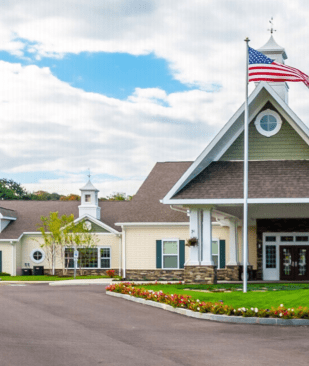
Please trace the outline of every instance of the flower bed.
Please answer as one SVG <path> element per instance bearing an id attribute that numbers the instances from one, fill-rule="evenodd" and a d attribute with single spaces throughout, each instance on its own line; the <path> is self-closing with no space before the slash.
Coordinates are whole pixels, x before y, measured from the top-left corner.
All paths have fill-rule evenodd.
<path id="1" fill-rule="evenodd" d="M 117 284 L 112 284 L 105 288 L 108 291 L 124 294 L 157 302 L 167 304 L 175 308 L 182 308 L 191 310 L 196 312 L 205 313 L 220 314 L 247 317 L 274 318 L 291 319 L 309 319 L 309 307 L 287 308 L 282 304 L 278 308 L 273 307 L 269 309 L 247 308 L 243 307 L 235 309 L 232 306 L 226 305 L 222 302 L 218 302 L 214 303 L 210 302 L 206 302 L 193 299 L 190 295 L 172 294 L 167 294 L 161 291 L 146 290 L 145 288 L 138 288 L 134 286 L 134 283 L 121 283 Z"/>

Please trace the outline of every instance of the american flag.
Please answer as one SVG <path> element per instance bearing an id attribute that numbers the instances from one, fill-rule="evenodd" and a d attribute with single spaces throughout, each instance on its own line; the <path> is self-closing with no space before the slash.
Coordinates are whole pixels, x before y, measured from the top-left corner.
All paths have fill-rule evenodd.
<path id="1" fill-rule="evenodd" d="M 249 78 L 249 82 L 253 81 L 256 82 L 260 81 L 275 82 L 303 82 L 309 89 L 309 77 L 298 69 L 282 64 L 275 62 L 274 60 L 267 57 L 263 54 L 249 47 L 249 68 L 248 72 Z"/>

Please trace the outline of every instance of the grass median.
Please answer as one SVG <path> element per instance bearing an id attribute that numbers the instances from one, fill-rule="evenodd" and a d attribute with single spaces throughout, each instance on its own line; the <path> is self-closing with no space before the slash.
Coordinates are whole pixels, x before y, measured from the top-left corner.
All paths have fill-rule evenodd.
<path id="1" fill-rule="evenodd" d="M 244 307 L 249 308 L 254 307 L 267 309 L 265 308 L 277 307 L 283 304 L 288 308 L 296 308 L 300 306 L 304 307 L 309 306 L 309 284 L 274 284 L 248 285 L 248 292 L 244 294 L 241 290 L 241 286 L 237 285 L 225 285 L 227 286 L 219 285 L 178 285 L 163 285 L 159 284 L 153 285 L 148 285 L 136 286 L 134 287 L 142 287 L 148 290 L 159 291 L 169 294 L 183 294 L 192 296 L 192 299 L 208 302 L 222 302 L 235 308 Z"/>

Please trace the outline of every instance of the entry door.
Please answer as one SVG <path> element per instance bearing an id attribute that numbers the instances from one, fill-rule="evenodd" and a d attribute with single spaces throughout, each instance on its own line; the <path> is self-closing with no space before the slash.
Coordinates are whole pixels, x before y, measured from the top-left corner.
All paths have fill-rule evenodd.
<path id="1" fill-rule="evenodd" d="M 309 263 L 309 246 L 280 246 L 280 280 L 286 280 L 297 281 L 308 280 L 309 278 L 308 261 Z"/>

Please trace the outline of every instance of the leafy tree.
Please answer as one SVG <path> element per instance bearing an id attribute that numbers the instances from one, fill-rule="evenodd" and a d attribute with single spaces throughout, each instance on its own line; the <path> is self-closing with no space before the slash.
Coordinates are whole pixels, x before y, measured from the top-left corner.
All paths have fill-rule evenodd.
<path id="1" fill-rule="evenodd" d="M 26 199 L 30 199 L 30 196 L 24 188 L 18 183 L 12 180 L 9 180 L 5 178 L 1 178 L 3 179 L 0 179 L 0 198 L 2 199 L 11 200 Z"/>
<path id="2" fill-rule="evenodd" d="M 132 200 L 133 196 L 127 195 L 123 192 L 114 192 L 114 193 L 106 197 L 103 197 L 98 200 L 102 201 L 128 201 Z"/>
<path id="3" fill-rule="evenodd" d="M 55 275 L 55 261 L 57 257 L 60 257 L 62 261 L 63 274 L 65 269 L 64 261 L 65 247 L 71 247 L 72 249 L 77 247 L 86 248 L 93 247 L 96 243 L 96 237 L 88 230 L 84 226 L 84 222 L 82 221 L 75 223 L 73 214 L 59 216 L 58 212 L 51 212 L 48 217 L 41 216 L 41 222 L 38 226 L 43 238 L 44 243 L 40 246 L 46 248 L 46 257 L 52 269 L 52 274 Z"/>
<path id="4" fill-rule="evenodd" d="M 80 201 L 81 199 L 82 198 L 78 195 L 75 194 L 71 194 L 66 196 L 61 196 L 60 199 L 60 201 Z"/>

